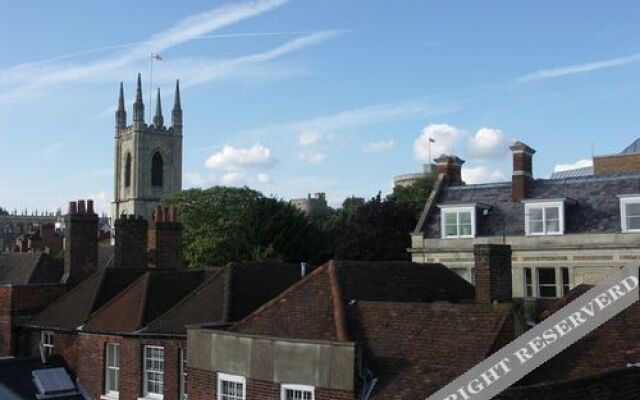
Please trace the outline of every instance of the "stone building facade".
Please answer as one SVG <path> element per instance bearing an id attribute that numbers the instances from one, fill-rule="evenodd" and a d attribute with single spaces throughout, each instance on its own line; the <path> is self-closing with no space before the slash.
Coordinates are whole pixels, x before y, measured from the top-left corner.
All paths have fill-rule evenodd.
<path id="1" fill-rule="evenodd" d="M 180 191 L 182 184 L 182 113 L 178 81 L 176 85 L 174 106 L 172 112 L 172 123 L 170 127 L 165 126 L 161 103 L 160 91 L 158 88 L 155 115 L 151 124 L 146 124 L 144 118 L 144 107 L 142 96 L 141 78 L 138 74 L 136 97 L 133 107 L 133 124 L 128 126 L 124 102 L 124 91 L 121 83 L 118 107 L 116 112 L 115 161 L 115 197 L 112 210 L 114 219 L 123 214 L 144 216 L 144 218 L 151 219 L 154 208 L 163 196 Z"/>

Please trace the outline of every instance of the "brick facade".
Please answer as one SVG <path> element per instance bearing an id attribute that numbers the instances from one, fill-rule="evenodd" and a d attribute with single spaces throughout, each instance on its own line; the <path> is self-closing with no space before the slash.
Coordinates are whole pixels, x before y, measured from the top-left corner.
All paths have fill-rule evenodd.
<path id="1" fill-rule="evenodd" d="M 483 244 L 474 246 L 475 268 L 475 279 L 476 303 L 508 302 L 512 301 L 511 249 L 509 245 Z"/>
<path id="2" fill-rule="evenodd" d="M 527 198 L 529 184 L 533 178 L 532 159 L 535 150 L 521 142 L 515 142 L 510 148 L 512 152 L 513 160 L 512 189 L 512 201 L 520 201 Z"/>
<path id="3" fill-rule="evenodd" d="M 442 155 L 436 159 L 437 171 L 437 175 L 444 175 L 446 182 L 450 185 L 455 185 L 462 184 L 461 171 L 462 165 L 465 161 L 455 156 Z"/>
<path id="4" fill-rule="evenodd" d="M 136 268 L 145 267 L 148 261 L 147 244 L 147 239 L 148 223 L 143 217 L 131 215 L 129 216 L 124 215 L 115 220 L 115 230 L 116 234 L 115 238 L 114 255 L 114 267 L 131 267 Z"/>
<path id="5" fill-rule="evenodd" d="M 177 211 L 176 207 L 164 207 L 156 206 L 154 213 L 154 219 L 149 226 L 149 237 L 148 248 L 152 255 L 152 262 L 156 268 L 182 268 L 184 263 L 183 260 L 183 225 L 177 221 Z"/>
<path id="6" fill-rule="evenodd" d="M 627 172 L 640 171 L 640 154 L 636 153 L 631 153 L 627 154 L 621 154 L 593 157 L 593 166 L 595 175 L 601 175 L 613 173 Z"/>
<path id="7" fill-rule="evenodd" d="M 69 208 L 69 212 L 65 217 L 65 235 L 64 274 L 63 281 L 68 283 L 70 286 L 74 286 L 97 270 L 98 248 L 98 216 L 94 213 L 92 200 L 88 200 L 85 206 L 85 201 L 81 200 L 77 202 L 70 202 Z"/>
<path id="8" fill-rule="evenodd" d="M 189 379 L 188 392 L 189 400 L 208 400 L 217 399 L 217 375 L 215 372 L 189 368 Z M 246 384 L 246 399 L 257 400 L 281 400 L 281 386 L 279 383 L 253 379 L 247 379 Z M 356 398 L 355 393 L 345 391 L 329 390 L 321 388 L 315 388 L 314 397 L 317 400 L 353 400 Z"/>

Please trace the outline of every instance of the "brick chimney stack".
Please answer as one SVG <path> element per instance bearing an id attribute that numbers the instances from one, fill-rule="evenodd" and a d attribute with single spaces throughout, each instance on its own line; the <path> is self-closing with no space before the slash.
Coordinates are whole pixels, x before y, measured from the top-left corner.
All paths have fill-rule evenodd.
<path id="1" fill-rule="evenodd" d="M 178 220 L 178 214 L 176 206 L 166 207 L 156 206 L 153 220 L 149 226 L 149 237 L 148 248 L 151 254 L 152 261 L 151 262 L 156 268 L 171 269 L 178 269 L 183 268 L 183 226 Z"/>
<path id="2" fill-rule="evenodd" d="M 465 161 L 456 156 L 443 154 L 434 160 L 436 162 L 438 175 L 444 174 L 446 182 L 450 185 L 459 185 L 464 183 L 461 178 L 461 167 Z"/>
<path id="3" fill-rule="evenodd" d="M 475 280 L 476 303 L 510 302 L 512 301 L 512 275 L 511 248 L 509 245 L 493 244 L 476 244 L 474 247 L 475 269 L 474 268 Z"/>
<path id="4" fill-rule="evenodd" d="M 63 281 L 70 286 L 74 286 L 93 273 L 97 270 L 98 248 L 98 217 L 94 212 L 92 200 L 70 201 L 68 213 L 65 217 L 64 268 L 64 272 Z"/>
<path id="5" fill-rule="evenodd" d="M 147 266 L 148 262 L 147 242 L 148 224 L 146 220 L 140 216 L 128 215 L 123 215 L 116 220 L 114 225 L 115 231 L 114 262 L 114 267 L 123 268 L 142 268 Z"/>
<path id="6" fill-rule="evenodd" d="M 533 179 L 532 164 L 532 158 L 536 151 L 527 145 L 517 140 L 510 148 L 513 155 L 512 191 L 512 199 L 515 201 L 521 201 L 527 197 L 528 188 L 530 183 Z"/>

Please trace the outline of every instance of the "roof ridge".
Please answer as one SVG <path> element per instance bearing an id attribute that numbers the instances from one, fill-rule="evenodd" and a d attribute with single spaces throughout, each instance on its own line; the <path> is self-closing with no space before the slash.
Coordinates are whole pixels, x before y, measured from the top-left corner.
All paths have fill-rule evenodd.
<path id="1" fill-rule="evenodd" d="M 189 293 L 166 311 L 151 321 L 138 331 L 142 332 L 148 329 L 152 325 L 153 325 L 161 320 L 184 303 L 201 292 L 214 280 L 221 274 L 225 271 L 226 268 L 224 268 L 214 273 L 209 277 L 204 280 L 198 287 Z M 199 272 L 205 272 L 203 271 L 196 271 Z"/>
<path id="2" fill-rule="evenodd" d="M 231 311 L 231 296 L 233 280 L 233 273 L 235 270 L 236 263 L 229 263 L 225 269 L 223 279 L 224 279 L 223 286 L 223 299 L 222 321 L 228 322 Z"/>
<path id="3" fill-rule="evenodd" d="M 327 270 L 328 262 L 315 269 L 303 278 L 290 286 L 278 295 L 265 303 L 250 314 L 233 324 L 232 328 L 245 324 L 250 320 L 258 316 L 268 309 L 269 309 L 276 305 L 280 300 L 296 290 L 310 282 L 314 278 Z"/>
<path id="4" fill-rule="evenodd" d="M 328 272 L 329 277 L 334 315 L 334 324 L 336 332 L 336 337 L 338 341 L 348 341 L 346 317 L 342 293 L 342 289 L 340 283 L 337 273 L 337 267 L 336 263 L 333 259 L 329 261 Z"/>
<path id="5" fill-rule="evenodd" d="M 113 303 L 118 299 L 123 296 L 125 292 L 126 292 L 132 287 L 138 284 L 138 281 L 142 280 L 149 272 L 145 272 L 124 288 L 106 302 L 99 308 L 89 315 L 86 320 L 85 323 L 87 322 Z"/>
<path id="6" fill-rule="evenodd" d="M 137 322 L 137 327 L 141 327 L 143 323 L 146 312 L 147 298 L 150 284 L 149 283 L 151 278 L 151 274 L 152 273 L 148 272 L 143 275 L 145 278 L 142 284 L 144 285 L 142 289 L 142 300 L 141 305 L 139 311 Z"/>

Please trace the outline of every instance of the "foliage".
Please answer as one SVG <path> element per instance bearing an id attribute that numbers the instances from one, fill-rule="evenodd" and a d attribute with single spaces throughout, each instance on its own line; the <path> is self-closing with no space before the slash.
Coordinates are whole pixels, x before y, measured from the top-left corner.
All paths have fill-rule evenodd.
<path id="1" fill-rule="evenodd" d="M 392 201 L 401 206 L 409 208 L 413 213 L 417 221 L 428 197 L 433 187 L 434 182 L 432 178 L 428 177 L 421 177 L 411 185 L 406 187 L 400 186 L 394 186 L 393 193 L 388 196 L 388 200 Z"/>
<path id="2" fill-rule="evenodd" d="M 4 209 L 5 208 L 0 207 L 0 216 L 7 215 L 9 215 L 9 212 Z"/>
<path id="3" fill-rule="evenodd" d="M 289 203 L 275 198 L 267 197 L 256 191 L 246 188 L 234 188 L 217 186 L 209 189 L 191 189 L 167 197 L 163 202 L 177 206 L 180 210 L 181 220 L 185 227 L 184 235 L 185 255 L 188 263 L 193 266 L 212 265 L 221 265 L 231 261 L 251 261 L 271 259 L 293 262 L 307 261 L 319 262 L 318 258 L 325 254 L 326 240 L 323 234 L 313 222 Z"/>

